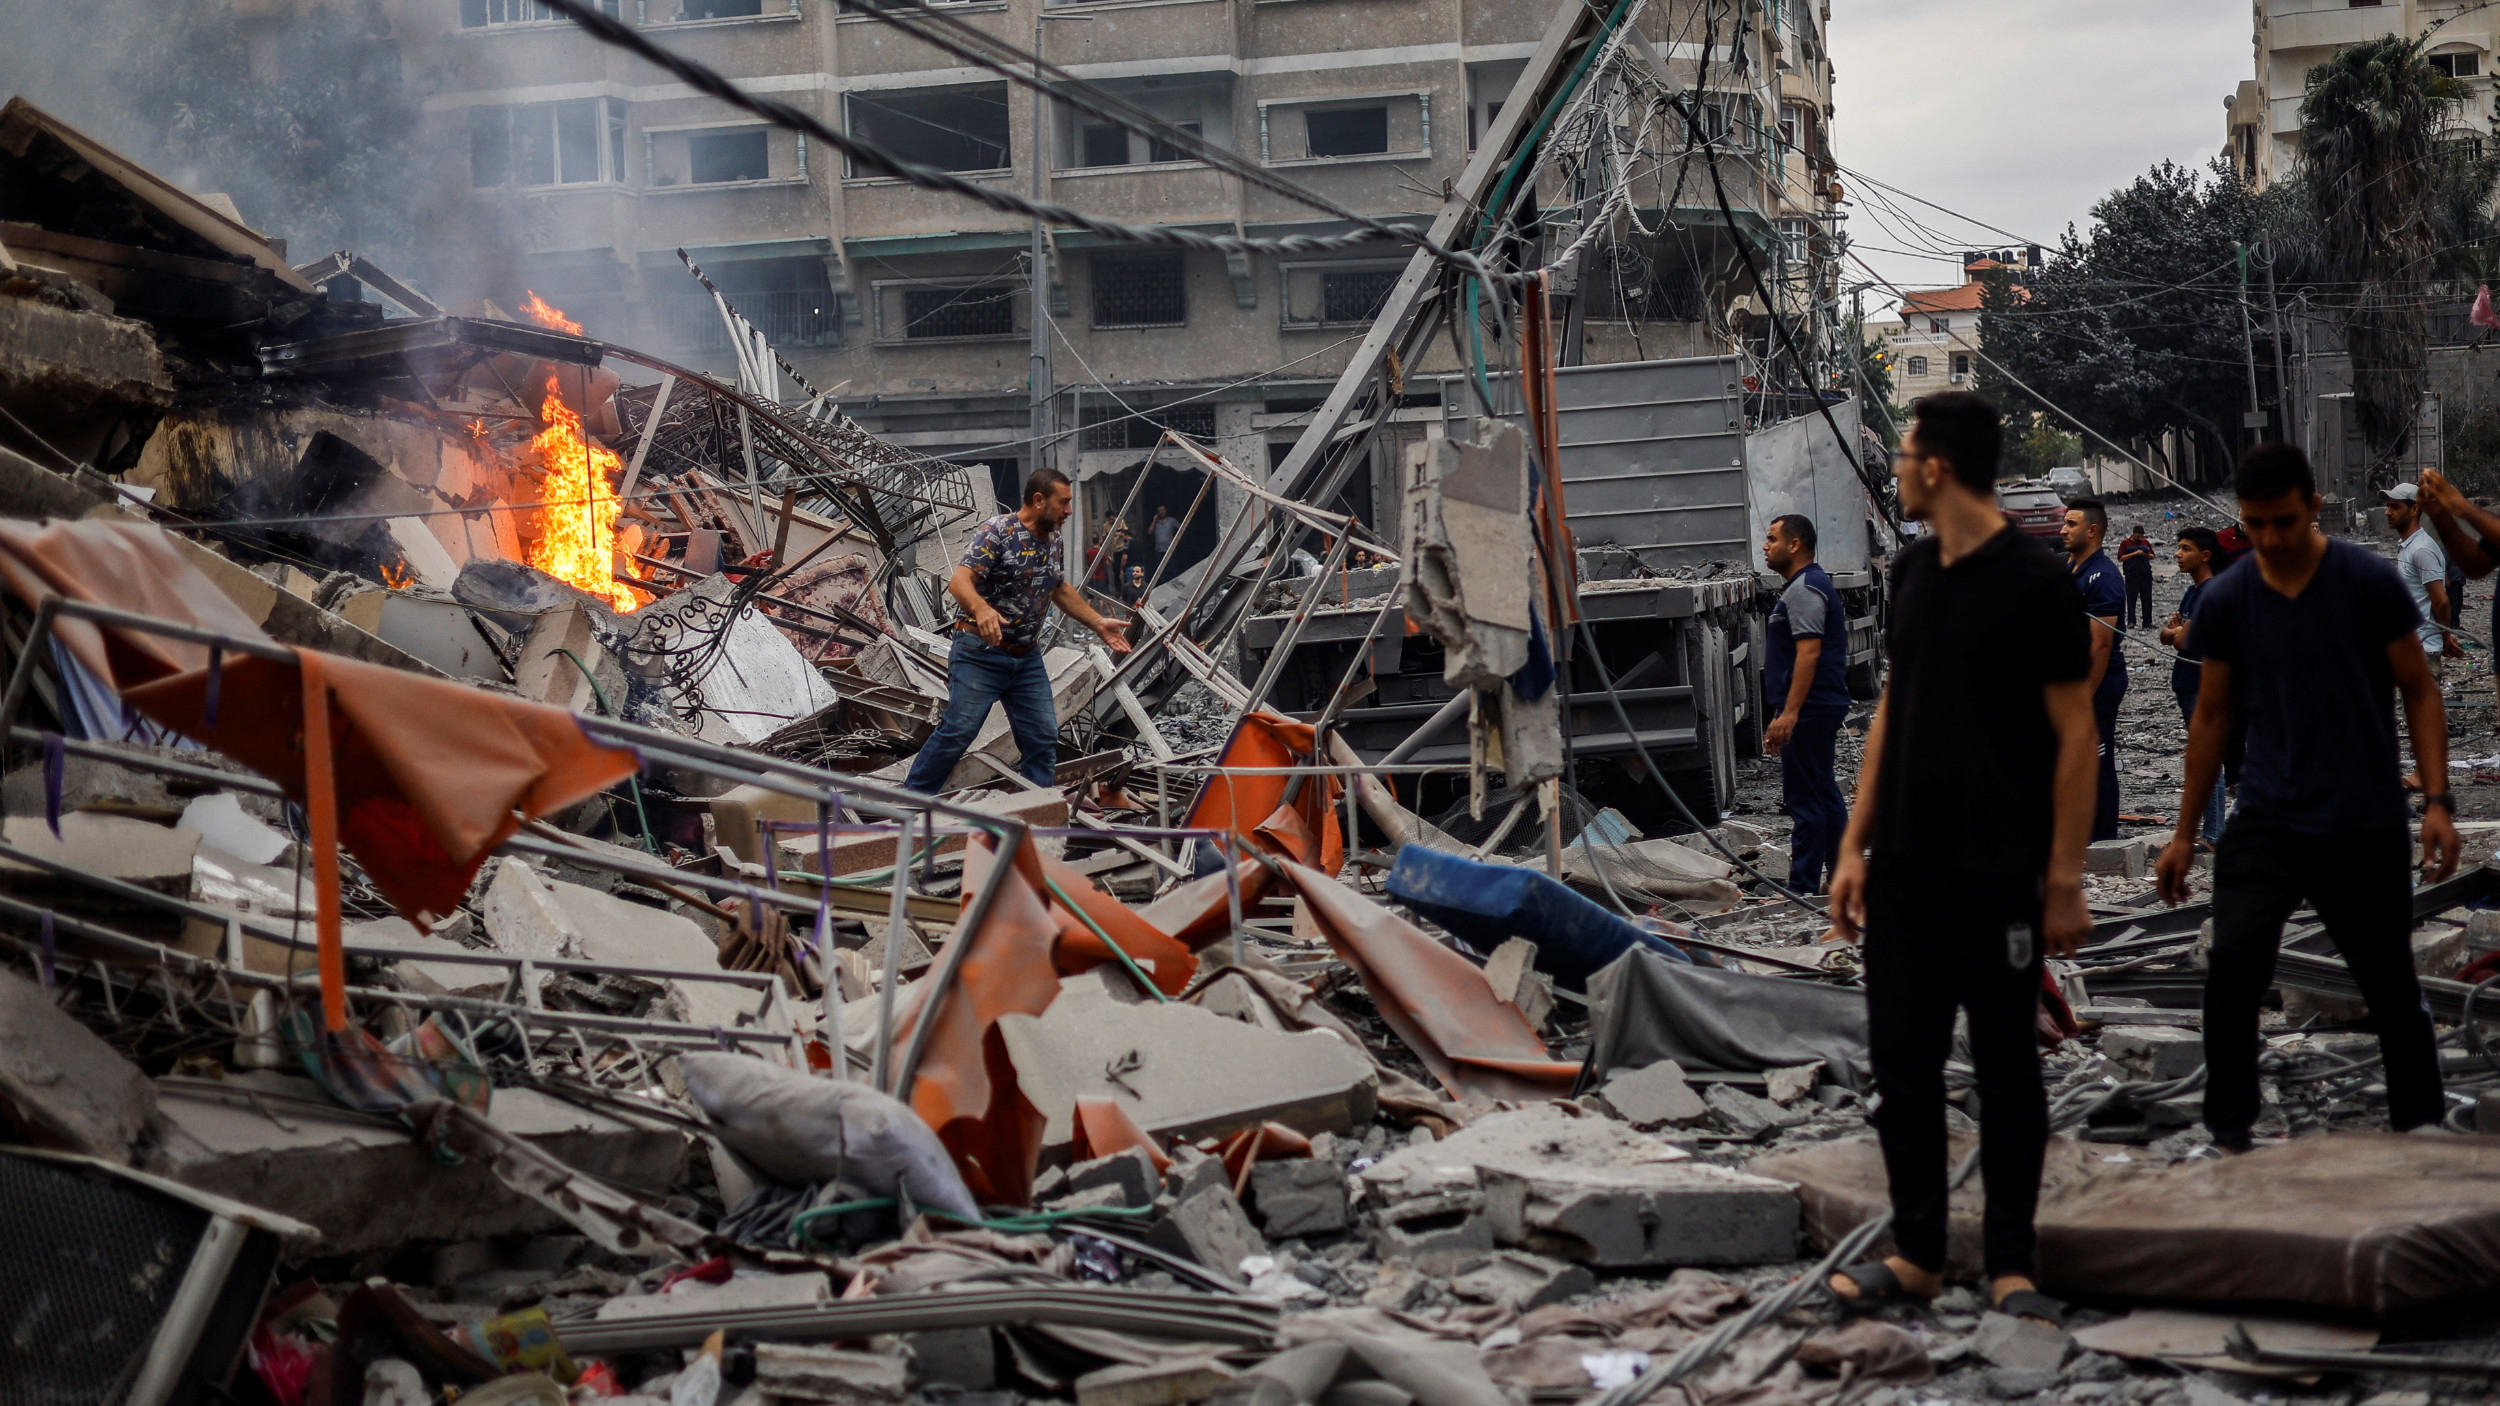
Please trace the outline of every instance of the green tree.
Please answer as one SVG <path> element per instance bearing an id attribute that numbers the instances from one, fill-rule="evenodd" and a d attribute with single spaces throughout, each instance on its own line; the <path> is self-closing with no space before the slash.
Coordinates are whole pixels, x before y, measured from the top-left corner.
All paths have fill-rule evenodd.
<path id="1" fill-rule="evenodd" d="M 2429 293 L 2440 250 L 2433 213 L 2443 165 L 2436 150 L 2439 136 L 2453 121 L 2464 87 L 2430 67 L 2419 40 L 2393 35 L 2347 47 L 2310 71 L 2300 113 L 2303 129 L 2302 176 L 2317 227 L 2321 270 L 2329 280 L 2352 291 L 2343 331 L 2353 370 L 2355 415 L 2375 467 L 2393 461 L 2410 440 L 2423 387 Z"/>
<path id="2" fill-rule="evenodd" d="M 1862 383 L 1851 388 L 1862 396 L 1865 423 L 1881 434 L 1886 434 L 1885 412 L 1890 411 L 1896 429 L 1901 422 L 1902 413 L 1894 404 L 1897 394 L 1891 349 L 1882 339 L 1869 333 L 1863 321 L 1852 321 L 1849 335 L 1857 351 L 1857 363 Z"/>

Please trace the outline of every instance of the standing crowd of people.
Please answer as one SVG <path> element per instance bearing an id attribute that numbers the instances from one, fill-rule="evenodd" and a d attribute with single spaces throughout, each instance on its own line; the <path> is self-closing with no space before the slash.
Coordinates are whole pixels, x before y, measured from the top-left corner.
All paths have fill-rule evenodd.
<path id="1" fill-rule="evenodd" d="M 2410 950 L 2414 873 L 2446 878 L 2458 859 L 2437 661 L 2456 652 L 2458 580 L 2500 570 L 2500 518 L 2473 506 L 2434 472 L 2385 496 L 2401 545 L 2395 563 L 2319 529 L 2320 493 L 2303 453 L 2282 443 L 2252 448 L 2234 471 L 2238 519 L 2229 531 L 2180 528 L 2171 556 L 2190 584 L 2176 611 L 2157 623 L 2152 608 L 2155 543 L 2138 525 L 2108 551 L 2109 512 L 2096 498 L 2070 501 L 2060 561 L 2007 522 L 1994 497 L 2003 426 L 1984 398 L 1955 391 L 1921 399 L 1893 464 L 1902 512 L 1923 530 L 1892 562 L 1887 681 L 1868 726 L 1853 805 L 1832 781 L 1833 742 L 1847 710 L 1845 624 L 1806 520 L 1782 517 L 1765 535 L 1764 561 L 1786 581 L 1771 616 L 1764 685 L 1794 833 L 1790 886 L 1827 892 L 1833 939 L 1862 942 L 1878 1138 L 1891 1186 L 1894 1254 L 1837 1270 L 1830 1291 L 1854 1306 L 1935 1297 L 1945 1285 L 1948 1189 L 1945 1068 L 1961 1019 L 1979 1094 L 1985 1290 L 1994 1309 L 2055 1324 L 2064 1310 L 2034 1285 L 2035 1213 L 2049 1127 L 2036 1035 L 2049 958 L 2074 952 L 2092 931 L 2081 879 L 2087 845 L 2118 834 L 2115 722 L 2127 685 L 2124 635 L 2151 630 L 2172 656 L 2171 688 L 2189 728 L 2185 780 L 2155 878 L 2164 901 L 2188 901 L 2200 855 L 2209 855 L 2213 938 L 2204 993 L 2205 1121 L 2216 1149 L 2241 1154 L 2258 1142 L 2260 1013 L 2287 918 L 2313 906 L 2367 1001 L 2384 1057 L 2390 1124 L 2399 1131 L 2441 1132 L 2446 1096 Z M 2400 701 L 2413 765 L 2406 768 L 2396 726 Z"/>

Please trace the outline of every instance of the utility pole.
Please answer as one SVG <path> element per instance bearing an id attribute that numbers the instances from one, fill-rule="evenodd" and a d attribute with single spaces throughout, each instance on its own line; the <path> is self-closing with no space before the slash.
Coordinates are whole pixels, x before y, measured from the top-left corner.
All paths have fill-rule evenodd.
<path id="1" fill-rule="evenodd" d="M 2263 247 L 2262 267 L 2269 310 L 2269 320 L 2278 398 L 2277 412 L 2281 421 L 2276 427 L 2278 442 L 2295 442 L 2292 432 L 2294 421 L 2292 413 L 2293 397 L 2285 372 L 2283 329 L 2274 273 L 2276 260 L 2269 241 Z"/>
<path id="2" fill-rule="evenodd" d="M 2235 242 L 2239 279 L 2239 309 L 2242 323 L 2247 380 L 2248 406 L 2244 416 L 2244 428 L 2252 432 L 2252 436 L 2262 435 L 2266 420 L 2260 405 L 2253 342 L 2253 330 L 2248 299 L 2248 280 L 2249 248 L 2244 244 Z"/>
<path id="3" fill-rule="evenodd" d="M 1029 262 L 1030 365 L 1029 378 L 1031 455 L 1027 474 L 1044 466 L 1051 431 L 1053 388 L 1049 346 L 1050 324 L 1048 304 L 1049 270 L 1047 236 L 1042 220 L 1036 215 L 1031 224 Z M 1041 0 L 1035 0 L 1033 44 L 1034 68 L 1030 134 L 1031 196 L 1037 204 L 1046 200 L 1053 145 L 1041 70 L 1044 22 L 1075 19 L 1090 22 L 1092 15 L 1048 14 Z M 1083 517 L 1080 510 L 1066 568 L 1074 576 L 1083 566 Z"/>

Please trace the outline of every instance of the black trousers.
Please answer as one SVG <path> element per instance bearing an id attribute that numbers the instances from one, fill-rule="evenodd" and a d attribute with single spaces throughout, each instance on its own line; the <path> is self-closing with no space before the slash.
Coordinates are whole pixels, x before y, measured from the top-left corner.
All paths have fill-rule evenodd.
<path id="1" fill-rule="evenodd" d="M 2153 624 L 2153 577 L 2148 569 L 2140 574 L 2130 573 L 2124 575 L 2126 610 L 2121 623 L 2131 627 L 2139 623 L 2137 618 L 2139 605 L 2141 612 L 2141 625 L 2149 629 Z"/>
<path id="2" fill-rule="evenodd" d="M 1890 1185 L 1895 1247 L 1911 1263 L 1940 1272 L 1946 1265 L 1948 1206 L 1944 1065 L 1951 1051 L 1956 1010 L 1966 1012 L 1982 1118 L 1981 1165 L 1986 1201 L 1982 1235 L 1988 1276 L 2031 1274 L 2036 1240 L 2033 1224 L 2048 1133 L 2047 1101 L 2041 1080 L 2036 1034 L 2043 955 L 2038 937 L 2043 909 L 2039 877 L 1975 873 L 1877 858 L 1870 866 L 1865 956 L 1872 1066 L 1881 1103 L 1874 1116 Z"/>
<path id="3" fill-rule="evenodd" d="M 2314 907 L 2363 995 L 2380 1042 L 2391 1124 L 2399 1131 L 2442 1119 L 2444 1102 L 2433 1028 L 2412 963 L 2411 838 L 2407 826 L 2333 835 L 2299 832 L 2246 811 L 2234 816 L 2216 848 L 2212 907 L 2215 929 L 2202 1012 L 2208 1079 L 2204 1100 L 2206 1123 L 2219 1145 L 2245 1146 L 2259 1109 L 2259 1004 L 2273 981 L 2283 923 L 2304 899 Z"/>
<path id="4" fill-rule="evenodd" d="M 2094 693 L 2092 703 L 2099 743 L 2095 814 L 2089 837 L 2094 841 L 2119 839 L 2121 805 L 2119 783 L 2116 767 L 2115 733 L 2120 707 L 2125 695 L 2125 674 L 2117 673 L 2114 681 L 2105 676 L 2103 686 Z M 2112 671 L 2118 670 L 2113 660 Z"/>

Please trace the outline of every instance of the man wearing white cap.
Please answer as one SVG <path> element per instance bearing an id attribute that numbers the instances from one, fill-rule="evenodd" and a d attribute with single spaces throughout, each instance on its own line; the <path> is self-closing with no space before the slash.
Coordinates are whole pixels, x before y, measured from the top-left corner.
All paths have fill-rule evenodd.
<path id="1" fill-rule="evenodd" d="M 2424 524 L 2418 484 L 2401 483 L 2382 491 L 2387 518 L 2400 540 L 2397 559 L 2398 571 L 2424 620 L 2418 631 L 2434 677 L 2439 675 L 2445 654 L 2458 652 L 2459 647 L 2441 623 L 2448 619 L 2447 558 L 2437 536 Z"/>

